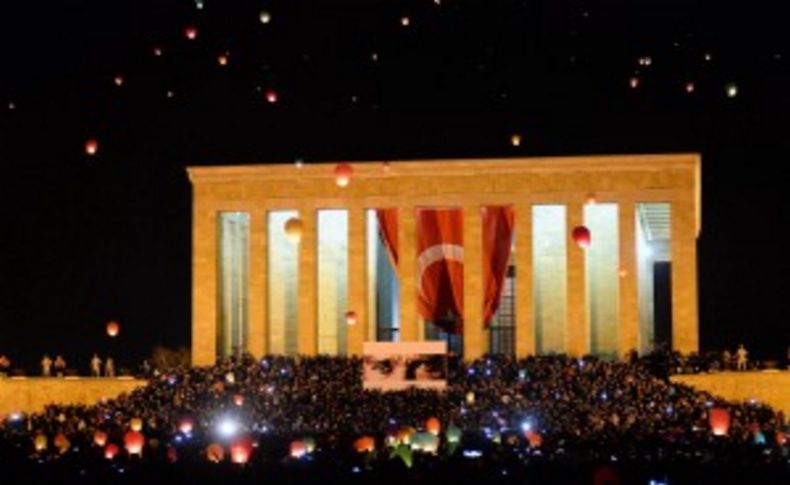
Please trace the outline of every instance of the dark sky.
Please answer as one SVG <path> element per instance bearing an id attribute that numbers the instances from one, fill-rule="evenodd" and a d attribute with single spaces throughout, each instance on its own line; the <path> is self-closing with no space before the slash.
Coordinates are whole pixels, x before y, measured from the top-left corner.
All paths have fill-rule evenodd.
<path id="1" fill-rule="evenodd" d="M 705 350 L 743 342 L 758 355 L 779 354 L 790 344 L 787 249 L 782 233 L 790 220 L 788 196 L 790 52 L 786 45 L 787 23 L 776 2 L 739 2 L 737 9 L 719 2 L 655 0 L 440 0 L 338 0 L 205 0 L 201 11 L 193 0 L 63 0 L 55 2 L 7 2 L 0 17 L 0 351 L 18 362 L 36 362 L 43 352 L 62 352 L 76 365 L 87 367 L 90 352 L 112 352 L 128 362 L 147 356 L 154 345 L 181 346 L 190 343 L 190 192 L 184 168 L 191 165 L 310 162 L 339 160 L 700 151 L 703 159 L 703 231 L 699 243 L 701 338 Z M 122 323 L 122 335 L 113 343 L 103 334 L 104 323 L 113 317 Z M 100 141 L 99 154 L 87 157 L 83 146 L 90 137 Z M 196 40 L 186 40 L 183 30 L 191 24 L 199 28 Z M 511 132 L 524 135 L 519 149 L 508 145 Z M 737 82 L 738 96 L 728 99 L 724 86 Z M 279 101 L 268 105 L 263 93 L 276 89 Z M 219 66 L 217 55 L 229 52 L 228 66 Z M 270 24 L 258 20 L 262 9 L 271 13 Z M 639 57 L 650 56 L 651 66 L 639 66 Z M 631 76 L 639 77 L 639 88 L 628 87 Z M 685 83 L 694 82 L 694 93 L 685 92 Z M 164 49 L 161 58 L 153 55 L 155 45 Z M 115 75 L 123 76 L 123 86 L 113 84 Z"/>

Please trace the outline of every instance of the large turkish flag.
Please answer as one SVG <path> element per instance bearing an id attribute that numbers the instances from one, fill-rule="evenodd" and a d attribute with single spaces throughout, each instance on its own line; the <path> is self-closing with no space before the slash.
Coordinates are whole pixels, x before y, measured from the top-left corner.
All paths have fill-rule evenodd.
<path id="1" fill-rule="evenodd" d="M 418 309 L 424 319 L 440 326 L 449 333 L 461 333 L 463 313 L 463 213 L 461 209 L 449 208 L 443 209 L 416 209 L 417 247 Z"/>

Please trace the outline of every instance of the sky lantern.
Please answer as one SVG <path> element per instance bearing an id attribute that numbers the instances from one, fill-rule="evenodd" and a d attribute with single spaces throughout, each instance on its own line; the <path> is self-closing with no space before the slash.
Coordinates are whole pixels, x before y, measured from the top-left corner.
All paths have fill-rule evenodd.
<path id="1" fill-rule="evenodd" d="M 781 431 L 777 431 L 775 435 L 775 440 L 777 445 L 780 446 L 784 446 L 787 442 L 787 434 Z"/>
<path id="2" fill-rule="evenodd" d="M 729 430 L 731 418 L 729 411 L 722 408 L 712 408 L 709 412 L 709 423 L 712 431 L 715 436 L 726 436 Z"/>
<path id="3" fill-rule="evenodd" d="M 124 78 L 120 75 L 116 75 L 113 80 L 115 85 L 119 87 L 121 87 L 124 83 Z"/>
<path id="4" fill-rule="evenodd" d="M 410 444 L 412 438 L 416 431 L 413 427 L 407 427 L 403 427 L 398 430 L 397 435 L 397 441 L 402 444 Z"/>
<path id="5" fill-rule="evenodd" d="M 349 184 L 353 173 L 353 169 L 350 164 L 346 163 L 341 163 L 336 165 L 335 170 L 335 178 L 336 184 L 340 187 L 347 187 Z"/>
<path id="6" fill-rule="evenodd" d="M 53 443 L 55 447 L 59 450 L 61 454 L 67 452 L 70 446 L 70 442 L 66 435 L 61 432 L 54 437 Z"/>
<path id="7" fill-rule="evenodd" d="M 387 161 L 386 161 L 382 164 L 384 172 L 389 172 L 391 169 L 391 162 Z"/>
<path id="8" fill-rule="evenodd" d="M 426 431 L 434 435 L 438 435 L 441 431 L 441 423 L 438 418 L 434 417 L 430 417 L 432 418 L 427 419 L 425 425 Z"/>
<path id="9" fill-rule="evenodd" d="M 188 434 L 192 432 L 194 425 L 193 421 L 189 418 L 185 418 L 180 421 L 179 426 L 179 431 L 184 434 Z"/>
<path id="10" fill-rule="evenodd" d="M 45 434 L 40 433 L 35 436 L 33 441 L 34 445 L 35 452 L 42 452 L 46 450 L 48 444 L 48 440 Z"/>
<path id="11" fill-rule="evenodd" d="M 143 422 L 141 418 L 137 417 L 130 419 L 130 427 L 132 431 L 141 431 L 143 426 Z"/>
<path id="12" fill-rule="evenodd" d="M 345 315 L 345 317 L 347 325 L 352 326 L 356 324 L 358 319 L 357 315 L 355 311 L 347 311 Z"/>
<path id="13" fill-rule="evenodd" d="M 514 147 L 519 147 L 521 144 L 522 140 L 522 136 L 519 134 L 512 134 L 510 138 L 511 145 Z"/>
<path id="14" fill-rule="evenodd" d="M 446 437 L 448 443 L 455 444 L 460 442 L 462 436 L 462 432 L 460 428 L 453 424 L 449 424 L 445 433 Z"/>
<path id="15" fill-rule="evenodd" d="M 408 27 L 410 24 L 410 18 L 407 16 L 402 16 L 400 20 L 402 26 L 404 27 Z"/>
<path id="16" fill-rule="evenodd" d="M 111 337 L 113 337 L 117 336 L 120 330 L 120 325 L 115 321 L 111 321 L 107 323 L 106 327 L 107 335 Z"/>
<path id="17" fill-rule="evenodd" d="M 737 96 L 738 94 L 738 88 L 737 84 L 733 82 L 730 82 L 725 85 L 725 89 L 727 97 L 729 98 L 733 98 Z"/>
<path id="18" fill-rule="evenodd" d="M 585 226 L 581 225 L 574 228 L 572 232 L 572 238 L 577 245 L 581 248 L 586 248 L 590 246 L 591 242 L 591 235 L 589 229 Z"/>
<path id="19" fill-rule="evenodd" d="M 269 12 L 265 10 L 261 11 L 259 15 L 259 19 L 262 24 L 267 24 L 271 22 L 271 17 L 272 19 L 270 12 Z"/>
<path id="20" fill-rule="evenodd" d="M 307 449 L 304 441 L 300 440 L 293 440 L 290 445 L 290 456 L 297 459 L 302 457 L 307 454 Z"/>
<path id="21" fill-rule="evenodd" d="M 241 394 L 235 394 L 234 397 L 234 401 L 235 405 L 240 407 L 241 406 L 244 404 L 244 396 Z"/>
<path id="22" fill-rule="evenodd" d="M 639 86 L 640 82 L 639 78 L 636 76 L 632 76 L 629 81 L 629 83 L 630 87 L 635 89 L 636 88 Z"/>
<path id="23" fill-rule="evenodd" d="M 117 445 L 112 443 L 110 443 L 105 446 L 104 452 L 104 456 L 107 460 L 111 460 L 115 458 L 119 451 L 119 449 Z"/>
<path id="24" fill-rule="evenodd" d="M 94 434 L 94 444 L 99 447 L 103 447 L 106 445 L 107 439 L 108 437 L 106 432 L 100 430 L 96 430 Z"/>
<path id="25" fill-rule="evenodd" d="M 534 448 L 541 447 L 543 439 L 540 434 L 530 429 L 525 432 L 526 437 L 530 447 Z"/>
<path id="26" fill-rule="evenodd" d="M 356 452 L 361 453 L 369 453 L 375 451 L 375 441 L 373 437 L 365 435 L 361 437 L 354 441 L 353 447 Z"/>
<path id="27" fill-rule="evenodd" d="M 226 52 L 227 53 L 220 54 L 217 59 L 219 65 L 222 66 L 226 66 L 228 63 L 229 58 L 229 54 Z"/>
<path id="28" fill-rule="evenodd" d="M 206 447 L 206 457 L 210 462 L 217 463 L 221 462 L 224 458 L 224 450 L 222 446 L 216 443 L 212 443 Z"/>
<path id="29" fill-rule="evenodd" d="M 302 439 L 303 444 L 304 442 L 305 448 L 307 453 L 312 453 L 315 451 L 316 447 L 316 442 L 314 438 L 312 437 L 307 436 Z"/>
<path id="30" fill-rule="evenodd" d="M 178 452 L 176 447 L 172 446 L 168 446 L 166 453 L 166 456 L 169 462 L 174 463 L 178 460 Z"/>
<path id="31" fill-rule="evenodd" d="M 695 84 L 692 82 L 687 82 L 685 85 L 685 91 L 690 94 L 694 92 L 695 88 Z"/>
<path id="32" fill-rule="evenodd" d="M 161 47 L 155 46 L 153 49 L 153 53 L 155 57 L 161 57 L 163 54 L 163 50 Z"/>
<path id="33" fill-rule="evenodd" d="M 278 100 L 278 94 L 276 90 L 271 89 L 266 91 L 265 96 L 266 100 L 268 103 L 273 104 L 277 102 Z"/>
<path id="34" fill-rule="evenodd" d="M 287 220 L 285 224 L 284 228 L 286 239 L 290 242 L 294 244 L 299 244 L 301 240 L 303 232 L 304 226 L 302 220 L 297 217 L 292 217 Z"/>
<path id="35" fill-rule="evenodd" d="M 96 154 L 98 150 L 98 146 L 99 146 L 98 142 L 96 139 L 90 138 L 92 139 L 88 139 L 85 143 L 85 150 L 86 154 L 92 156 Z"/>
<path id="36" fill-rule="evenodd" d="M 439 440 L 438 436 L 428 432 L 420 432 L 414 434 L 411 440 L 411 446 L 412 450 L 425 452 L 426 453 L 437 453 L 439 445 Z"/>
<path id="37" fill-rule="evenodd" d="M 252 453 L 252 442 L 248 439 L 245 438 L 233 443 L 230 448 L 231 462 L 243 465 L 247 463 Z"/>
<path id="38" fill-rule="evenodd" d="M 185 28 L 184 33 L 185 37 L 189 40 L 193 40 L 197 38 L 198 33 L 198 29 L 193 26 L 189 26 Z"/>
<path id="39" fill-rule="evenodd" d="M 593 205 L 597 203 L 597 197 L 595 193 L 591 192 L 587 194 L 586 199 L 586 204 L 591 205 Z"/>
<path id="40" fill-rule="evenodd" d="M 475 403 L 475 395 L 473 391 L 468 391 L 465 396 L 465 400 L 467 404 L 471 405 Z"/>
<path id="41" fill-rule="evenodd" d="M 124 445 L 126 450 L 129 455 L 135 455 L 142 456 L 142 452 L 145 441 L 145 437 L 140 431 L 130 430 L 124 436 Z"/>

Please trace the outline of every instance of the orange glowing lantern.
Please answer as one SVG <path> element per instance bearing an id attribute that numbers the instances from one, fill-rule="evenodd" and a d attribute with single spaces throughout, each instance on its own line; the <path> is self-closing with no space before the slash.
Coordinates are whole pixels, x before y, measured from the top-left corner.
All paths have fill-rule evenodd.
<path id="1" fill-rule="evenodd" d="M 129 455 L 135 455 L 142 456 L 143 447 L 145 443 L 145 439 L 144 435 L 140 431 L 130 430 L 124 436 L 124 445 L 126 450 Z"/>
<path id="2" fill-rule="evenodd" d="M 695 84 L 692 82 L 687 82 L 685 85 L 685 91 L 690 94 L 694 92 L 695 88 Z"/>
<path id="3" fill-rule="evenodd" d="M 248 462 L 252 452 L 252 442 L 248 439 L 243 439 L 232 444 L 230 449 L 231 457 L 231 462 L 242 465 Z"/>
<path id="4" fill-rule="evenodd" d="M 543 440 L 542 436 L 538 433 L 531 430 L 527 430 L 525 434 L 530 447 L 536 448 L 541 446 Z"/>
<path id="5" fill-rule="evenodd" d="M 369 453 L 375 451 L 375 438 L 366 435 L 359 438 L 354 442 L 353 446 L 356 452 L 361 453 Z"/>
<path id="6" fill-rule="evenodd" d="M 271 104 L 277 103 L 278 99 L 278 95 L 277 91 L 273 90 L 268 90 L 265 95 L 266 101 Z"/>
<path id="7" fill-rule="evenodd" d="M 122 76 L 118 75 L 114 77 L 114 84 L 119 87 L 121 87 L 124 83 L 124 79 Z"/>
<path id="8" fill-rule="evenodd" d="M 416 431 L 413 427 L 404 427 L 399 429 L 397 435 L 397 441 L 402 444 L 410 444 L 412 438 Z"/>
<path id="9" fill-rule="evenodd" d="M 62 433 L 58 433 L 55 437 L 53 441 L 54 446 L 61 452 L 59 453 L 64 453 L 68 450 L 70 446 L 70 442 L 66 435 Z"/>
<path id="10" fill-rule="evenodd" d="M 46 435 L 39 433 L 34 439 L 34 448 L 36 452 L 41 452 L 45 451 L 48 445 L 48 440 Z"/>
<path id="11" fill-rule="evenodd" d="M 118 446 L 115 444 L 111 443 L 107 445 L 106 446 L 104 450 L 104 455 L 106 459 L 110 460 L 114 459 L 117 454 L 118 454 L 119 450 Z"/>
<path id="12" fill-rule="evenodd" d="M 634 89 L 638 87 L 640 83 L 640 81 L 638 77 L 635 76 L 630 78 L 629 83 L 630 87 Z"/>
<path id="13" fill-rule="evenodd" d="M 587 194 L 586 199 L 586 203 L 590 205 L 593 205 L 597 203 L 597 198 L 596 193 L 592 192 Z"/>
<path id="14" fill-rule="evenodd" d="M 352 311 L 347 311 L 345 315 L 345 317 L 347 325 L 352 326 L 356 324 L 357 322 L 357 316 L 356 312 Z"/>
<path id="15" fill-rule="evenodd" d="M 86 141 L 85 146 L 85 150 L 86 154 L 91 156 L 96 155 L 96 154 L 98 150 L 98 141 L 95 139 L 90 139 Z"/>
<path id="16" fill-rule="evenodd" d="M 729 411 L 722 408 L 712 408 L 709 413 L 709 423 L 713 433 L 716 436 L 726 436 L 729 430 L 731 419 Z"/>
<path id="17" fill-rule="evenodd" d="M 216 443 L 212 443 L 206 447 L 206 456 L 208 460 L 214 463 L 220 463 L 224 458 L 224 450 L 222 446 Z"/>
<path id="18" fill-rule="evenodd" d="M 572 238 L 577 245 L 581 248 L 588 248 L 591 243 L 591 235 L 589 229 L 585 226 L 578 226 L 573 229 L 572 234 Z"/>
<path id="19" fill-rule="evenodd" d="M 776 432 L 775 439 L 778 446 L 784 446 L 787 442 L 787 434 L 781 431 L 777 431 L 779 432 Z"/>
<path id="20" fill-rule="evenodd" d="M 305 443 L 301 440 L 296 440 L 291 442 L 290 447 L 290 456 L 293 458 L 301 458 L 307 454 L 307 448 Z"/>
<path id="21" fill-rule="evenodd" d="M 243 406 L 244 402 L 244 396 L 241 394 L 235 394 L 234 397 L 234 402 L 236 406 Z"/>
<path id="22" fill-rule="evenodd" d="M 184 34 L 187 39 L 192 40 L 196 39 L 198 34 L 198 30 L 195 26 L 189 26 L 184 29 Z"/>
<path id="23" fill-rule="evenodd" d="M 132 431 L 141 431 L 143 426 L 143 422 L 141 418 L 137 417 L 130 419 L 130 427 Z"/>
<path id="24" fill-rule="evenodd" d="M 342 163 L 335 166 L 335 178 L 336 184 L 340 187 L 345 187 L 349 185 L 353 171 L 351 165 L 347 163 Z"/>
<path id="25" fill-rule="evenodd" d="M 441 431 L 441 423 L 437 417 L 431 417 L 426 421 L 425 426 L 427 432 L 437 436 Z"/>
<path id="26" fill-rule="evenodd" d="M 180 421 L 179 426 L 179 431 L 184 434 L 188 434 L 192 432 L 194 425 L 193 421 L 187 418 L 185 418 Z"/>
<path id="27" fill-rule="evenodd" d="M 511 145 L 514 147 L 519 147 L 521 144 L 522 140 L 522 136 L 519 134 L 512 134 L 510 138 Z"/>
<path id="28" fill-rule="evenodd" d="M 163 50 L 162 48 L 157 46 L 153 48 L 153 52 L 154 56 L 159 57 L 161 57 L 163 54 Z"/>
<path id="29" fill-rule="evenodd" d="M 96 430 L 94 434 L 94 444 L 99 447 L 104 447 L 106 444 L 108 438 L 107 433 L 104 432 L 100 430 Z"/>
<path id="30" fill-rule="evenodd" d="M 113 337 L 117 336 L 119 333 L 120 329 L 120 325 L 115 321 L 111 321 L 107 323 L 106 330 L 108 336 Z"/>
<path id="31" fill-rule="evenodd" d="M 304 228 L 304 224 L 302 220 L 297 217 L 292 217 L 287 220 L 284 227 L 286 239 L 293 244 L 299 244 L 301 240 Z"/>
<path id="32" fill-rule="evenodd" d="M 220 54 L 217 59 L 219 65 L 221 66 L 225 66 L 228 64 L 229 54 L 227 53 L 223 53 L 225 54 Z"/>

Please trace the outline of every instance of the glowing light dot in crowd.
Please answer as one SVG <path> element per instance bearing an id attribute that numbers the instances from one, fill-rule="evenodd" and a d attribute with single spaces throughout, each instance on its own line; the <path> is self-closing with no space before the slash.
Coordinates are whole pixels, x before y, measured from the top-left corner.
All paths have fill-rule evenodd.
<path id="1" fill-rule="evenodd" d="M 37 452 L 45 451 L 48 445 L 48 440 L 46 435 L 40 433 L 40 434 L 36 435 L 34 439 L 34 447 Z"/>
<path id="2" fill-rule="evenodd" d="M 189 40 L 193 40 L 197 38 L 198 33 L 198 29 L 193 26 L 189 26 L 185 28 L 184 33 L 185 37 Z"/>
<path id="3" fill-rule="evenodd" d="M 106 331 L 108 336 L 113 337 L 117 336 L 120 330 L 120 325 L 115 321 L 111 321 L 107 323 L 106 327 Z"/>
<path id="4" fill-rule="evenodd" d="M 295 167 L 301 169 L 304 165 L 304 161 L 302 158 L 298 158 L 296 159 L 295 160 Z"/>
<path id="5" fill-rule="evenodd" d="M 114 84 L 119 87 L 123 85 L 124 83 L 124 79 L 122 76 L 118 75 L 114 77 Z"/>
<path id="6" fill-rule="evenodd" d="M 137 417 L 130 419 L 130 429 L 134 431 L 141 431 L 143 426 L 143 422 L 141 418 Z"/>
<path id="7" fill-rule="evenodd" d="M 352 311 L 347 311 L 345 315 L 347 325 L 352 326 L 356 324 L 357 322 L 357 316 L 356 312 Z"/>
<path id="8" fill-rule="evenodd" d="M 224 458 L 224 448 L 220 445 L 216 443 L 212 443 L 206 447 L 206 456 L 208 460 L 214 463 L 220 463 Z"/>
<path id="9" fill-rule="evenodd" d="M 303 232 L 304 226 L 302 220 L 297 217 L 292 217 L 287 220 L 284 227 L 285 235 L 286 239 L 290 242 L 294 244 L 299 244 L 301 240 Z"/>
<path id="10" fill-rule="evenodd" d="M 304 442 L 300 440 L 296 440 L 291 442 L 290 447 L 290 456 L 293 458 L 301 458 L 307 454 L 307 450 Z"/>
<path id="11" fill-rule="evenodd" d="M 538 433 L 529 429 L 525 434 L 528 441 L 530 447 L 536 448 L 541 446 L 543 440 L 542 436 Z"/>
<path id="12" fill-rule="evenodd" d="M 192 432 L 194 425 L 193 421 L 190 419 L 185 418 L 181 420 L 179 424 L 179 428 L 180 432 L 185 434 L 189 434 Z"/>
<path id="13" fill-rule="evenodd" d="M 511 145 L 514 147 L 519 147 L 521 144 L 522 140 L 522 136 L 519 134 L 512 134 L 510 138 Z"/>
<path id="14" fill-rule="evenodd" d="M 340 187 L 347 187 L 350 183 L 353 172 L 353 169 L 350 164 L 346 163 L 341 163 L 336 165 L 334 173 L 335 173 L 335 180 L 336 184 Z"/>
<path id="15" fill-rule="evenodd" d="M 70 442 L 66 435 L 62 433 L 58 433 L 55 437 L 53 441 L 54 446 L 61 452 L 59 453 L 64 453 L 68 450 L 70 446 Z"/>
<path id="16" fill-rule="evenodd" d="M 640 82 L 639 78 L 635 76 L 634 76 L 630 78 L 629 83 L 629 84 L 631 88 L 636 88 L 639 86 Z"/>
<path id="17" fill-rule="evenodd" d="M 266 100 L 268 103 L 273 104 L 277 102 L 278 100 L 278 93 L 274 90 L 268 90 L 265 95 Z"/>
<path id="18" fill-rule="evenodd" d="M 305 446 L 307 453 L 312 453 L 315 451 L 316 447 L 316 442 L 314 438 L 310 437 L 304 437 L 302 440 Z"/>
<path id="19" fill-rule="evenodd" d="M 270 23 L 272 18 L 270 12 L 264 10 L 262 11 L 261 11 L 259 15 L 259 19 L 261 23 L 266 24 Z"/>
<path id="20" fill-rule="evenodd" d="M 98 141 L 95 139 L 90 139 L 86 141 L 85 146 L 85 150 L 86 154 L 92 156 L 96 154 L 98 150 Z"/>
<path id="21" fill-rule="evenodd" d="M 462 436 L 462 432 L 460 428 L 453 424 L 449 424 L 445 433 L 446 437 L 448 443 L 455 444 L 460 442 Z"/>
<path id="22" fill-rule="evenodd" d="M 588 248 L 591 243 L 591 235 L 589 229 L 585 226 L 581 225 L 574 228 L 572 232 L 572 238 L 577 245 L 581 248 Z"/>
<path id="23" fill-rule="evenodd" d="M 239 425 L 236 421 L 230 418 L 222 418 L 218 424 L 217 430 L 220 436 L 228 438 L 233 436 L 238 432 Z"/>
<path id="24" fill-rule="evenodd" d="M 712 408 L 709 412 L 709 422 L 712 432 L 716 436 L 726 436 L 729 430 L 731 419 L 729 411 L 722 408 Z"/>
<path id="25" fill-rule="evenodd" d="M 473 391 L 468 391 L 465 396 L 465 400 L 467 404 L 471 404 L 470 405 L 475 403 L 475 395 Z"/>
<path id="26" fill-rule="evenodd" d="M 236 394 L 234 397 L 234 402 L 236 406 L 242 406 L 244 403 L 244 396 L 240 394 Z"/>
<path id="27" fill-rule="evenodd" d="M 145 438 L 143 434 L 139 431 L 129 430 L 124 436 L 124 445 L 126 450 L 129 455 L 136 455 L 141 456 L 143 448 L 145 442 Z"/>
<path id="28" fill-rule="evenodd" d="M 104 457 L 109 460 L 110 460 L 114 459 L 117 454 L 118 454 L 119 450 L 118 446 L 112 443 L 111 443 L 107 445 L 106 446 L 104 450 Z"/>
<path id="29" fill-rule="evenodd" d="M 252 450 L 252 444 L 250 440 L 246 439 L 243 439 L 233 443 L 230 448 L 231 460 L 233 463 L 240 464 L 246 464 L 251 456 Z"/>
<path id="30" fill-rule="evenodd" d="M 353 447 L 359 453 L 369 453 L 375 451 L 375 441 L 373 437 L 369 436 L 363 436 L 355 440 Z"/>
<path id="31" fill-rule="evenodd" d="M 726 84 L 725 88 L 727 97 L 729 98 L 733 98 L 737 96 L 738 94 L 738 87 L 736 83 L 732 82 Z"/>
<path id="32" fill-rule="evenodd" d="M 432 418 L 427 419 L 425 425 L 426 431 L 434 435 L 438 435 L 441 431 L 441 423 L 438 418 L 434 417 L 430 417 Z"/>
<path id="33" fill-rule="evenodd" d="M 108 436 L 107 435 L 104 431 L 98 430 L 94 432 L 94 444 L 99 447 L 103 447 L 106 445 Z"/>

